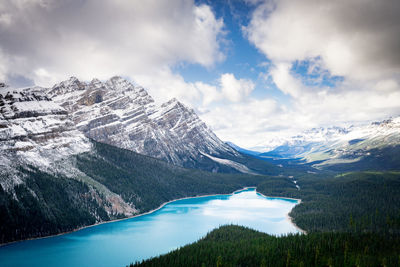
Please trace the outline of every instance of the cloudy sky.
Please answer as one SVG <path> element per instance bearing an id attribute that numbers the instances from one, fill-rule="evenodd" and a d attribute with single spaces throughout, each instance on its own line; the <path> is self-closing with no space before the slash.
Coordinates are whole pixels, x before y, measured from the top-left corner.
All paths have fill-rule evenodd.
<path id="1" fill-rule="evenodd" d="M 71 76 L 88 81 L 95 77 L 105 80 L 115 75 L 120 75 L 147 88 L 150 94 L 160 103 L 174 97 L 194 108 L 200 116 L 216 133 L 220 138 L 248 148 L 265 145 L 273 138 L 290 135 L 312 127 L 348 124 L 383 119 L 400 114 L 400 0 L 337 0 L 333 1 L 307 0 L 200 0 L 4 0 L 0 0 L 0 80 L 17 87 L 34 85 L 50 86 Z"/>

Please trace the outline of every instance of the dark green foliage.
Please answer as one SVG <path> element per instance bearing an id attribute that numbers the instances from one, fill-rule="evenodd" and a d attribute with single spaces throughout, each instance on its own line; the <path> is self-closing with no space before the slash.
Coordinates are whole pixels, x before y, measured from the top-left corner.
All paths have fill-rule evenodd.
<path id="1" fill-rule="evenodd" d="M 142 213 L 158 207 L 164 202 L 179 198 L 199 195 L 221 193 L 230 193 L 245 186 L 254 186 L 267 179 L 267 177 L 241 174 L 223 174 L 206 172 L 192 169 L 186 169 L 171 165 L 157 159 L 145 156 L 126 150 L 119 149 L 115 147 L 100 143 L 94 142 L 96 153 L 85 154 L 78 157 L 78 167 L 88 175 L 106 186 L 112 191 L 121 195 L 125 201 L 133 203 Z"/>
<path id="2" fill-rule="evenodd" d="M 135 264 L 129 266 L 161 266 L 165 267 L 172 266 L 251 266 L 269 266 L 273 267 L 286 266 L 398 266 L 399 262 L 400 240 L 399 236 L 384 236 L 368 233 L 353 234 L 349 233 L 311 233 L 306 235 L 298 234 L 279 237 L 272 236 L 243 227 L 235 226 L 224 226 L 211 232 L 204 238 L 193 244 L 185 246 L 168 254 Z"/>
<path id="3" fill-rule="evenodd" d="M 400 195 L 400 172 L 356 172 L 333 177 L 323 178 L 319 175 L 300 175 L 296 179 L 302 190 L 297 190 L 292 182 L 290 178 L 282 178 L 270 179 L 257 187 L 258 191 L 266 195 L 294 197 L 302 200 L 301 204 L 296 206 L 290 214 L 299 227 L 308 231 L 363 231 L 386 232 L 392 233 L 400 231 L 400 202 L 397 200 Z"/>
<path id="4" fill-rule="evenodd" d="M 239 174 L 221 174 L 181 168 L 168 164 L 163 161 L 101 143 L 93 142 L 95 152 L 85 154 L 77 156 L 77 163 L 80 170 L 90 177 L 104 185 L 113 192 L 119 194 L 126 202 L 134 204 L 136 209 L 141 213 L 157 208 L 164 202 L 179 198 L 199 195 L 221 193 L 230 193 L 245 186 L 255 186 L 268 178 L 264 176 L 259 176 Z M 120 214 L 107 214 L 104 207 L 105 200 L 96 201 L 104 196 L 84 183 L 76 180 L 63 177 L 59 177 L 30 168 L 31 170 L 21 169 L 21 175 L 25 183 L 15 187 L 15 198 L 0 187 L 0 243 L 55 234 L 72 230 L 101 221 L 124 217 Z M 96 194 L 95 198 L 92 193 Z"/>
<path id="5" fill-rule="evenodd" d="M 300 234 L 277 237 L 271 236 L 238 226 L 225 226 L 213 231 L 203 239 L 191 245 L 186 246 L 170 253 L 130 266 L 214 266 L 218 265 L 223 266 L 400 266 L 400 203 L 398 199 L 400 192 L 400 172 L 364 172 L 350 173 L 334 177 L 326 174 L 310 174 L 298 172 L 295 178 L 279 177 L 272 177 L 258 185 L 257 191 L 270 196 L 280 196 L 300 198 L 302 202 L 294 208 L 290 214 L 298 226 L 307 231 L 306 235 Z M 297 190 L 292 179 L 297 180 L 302 189 Z"/>
<path id="6" fill-rule="evenodd" d="M 36 237 L 49 235 L 72 230 L 82 226 L 92 224 L 97 222 L 92 214 L 96 214 L 105 221 L 109 219 L 106 213 L 92 198 L 88 197 L 89 193 L 89 188 L 83 183 L 73 180 L 61 177 L 55 177 L 37 170 L 22 170 L 26 176 L 26 184 L 22 184 L 15 187 L 15 199 L 11 194 L 7 193 L 0 187 L 0 243 Z"/>

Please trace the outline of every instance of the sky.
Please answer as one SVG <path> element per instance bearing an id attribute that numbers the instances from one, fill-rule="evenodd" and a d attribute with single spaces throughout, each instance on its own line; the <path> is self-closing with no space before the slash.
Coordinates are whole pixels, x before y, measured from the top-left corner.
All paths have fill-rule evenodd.
<path id="1" fill-rule="evenodd" d="M 0 0 L 0 79 L 13 87 L 40 86 L 49 87 L 72 76 L 88 82 L 96 77 L 104 81 L 117 74 L 145 87 L 158 104 L 175 97 L 196 111 L 199 115 L 222 140 L 229 141 L 246 148 L 259 148 L 286 137 L 314 127 L 339 126 L 386 119 L 400 114 L 400 0 L 338 0 L 334 1 L 300 0 L 134 0 Z"/>

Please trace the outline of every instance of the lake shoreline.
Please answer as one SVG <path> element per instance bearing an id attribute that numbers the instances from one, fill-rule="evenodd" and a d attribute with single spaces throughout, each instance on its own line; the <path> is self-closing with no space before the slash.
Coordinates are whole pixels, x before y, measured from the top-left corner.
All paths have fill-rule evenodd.
<path id="1" fill-rule="evenodd" d="M 289 215 L 290 211 L 287 215 L 286 213 L 286 218 L 294 225 L 297 230 L 303 234 L 307 234 L 307 232 L 306 231 L 302 229 L 294 223 L 293 218 Z M 285 199 L 296 200 L 297 202 L 297 204 L 295 206 L 300 204 L 302 202 L 301 199 L 292 198 L 288 197 L 275 197 L 267 196 L 261 193 L 256 190 L 257 193 L 267 198 L 278 198 Z"/>
<path id="2" fill-rule="evenodd" d="M 299 201 L 296 205 L 301 203 L 301 199 L 290 198 L 288 197 L 284 197 L 266 196 L 256 190 L 256 187 L 243 187 L 243 188 L 236 190 L 231 193 L 223 194 L 216 194 L 198 195 L 189 197 L 185 197 L 172 200 L 163 203 L 158 207 L 154 209 L 144 213 L 140 213 L 129 217 L 118 219 L 107 221 L 100 222 L 93 224 L 85 226 L 80 227 L 73 230 L 47 236 L 30 238 L 21 240 L 4 243 L 0 244 L 0 247 L 11 245 L 17 243 L 34 240 L 44 239 L 63 235 L 75 232 L 92 227 L 104 224 L 117 222 L 126 220 L 146 215 L 151 214 L 161 209 L 166 205 L 176 201 L 188 199 L 205 197 L 216 196 L 227 196 L 236 194 L 236 193 L 250 189 L 255 189 L 256 193 L 261 195 L 266 198 L 287 199 Z M 300 228 L 293 222 L 291 217 L 287 213 L 286 216 L 290 221 L 300 232 L 305 233 L 305 231 Z"/>

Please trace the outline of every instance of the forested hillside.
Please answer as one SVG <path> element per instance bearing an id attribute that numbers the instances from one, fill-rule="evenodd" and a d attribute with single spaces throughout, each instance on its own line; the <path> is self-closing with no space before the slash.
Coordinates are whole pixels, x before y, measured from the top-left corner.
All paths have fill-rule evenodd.
<path id="1" fill-rule="evenodd" d="M 257 188 L 258 191 L 266 195 L 279 196 L 286 196 L 298 198 L 302 200 L 301 204 L 296 206 L 290 214 L 299 227 L 308 231 L 351 231 L 400 232 L 400 203 L 397 198 L 400 194 L 400 172 L 355 172 L 337 175 L 332 177 L 324 175 L 304 174 L 296 177 L 297 183 L 301 189 L 297 190 L 290 178 L 272 178 L 260 184 Z"/>
<path id="2" fill-rule="evenodd" d="M 95 149 L 96 153 L 86 153 L 78 156 L 78 167 L 89 176 L 103 184 L 115 193 L 120 194 L 125 201 L 134 203 L 135 207 L 141 212 L 145 212 L 152 209 L 156 208 L 164 202 L 179 198 L 199 195 L 221 193 L 230 193 L 243 187 L 248 186 L 255 186 L 269 178 L 266 176 L 259 176 L 243 174 L 227 174 L 213 173 L 192 169 L 187 169 L 175 166 L 154 158 L 141 155 L 131 151 L 117 148 L 113 146 L 95 142 Z"/>
<path id="3" fill-rule="evenodd" d="M 135 264 L 129 266 L 157 266 L 170 267 L 205 266 L 269 266 L 273 267 L 306 266 L 400 266 L 400 259 L 398 253 L 400 249 L 400 241 L 398 237 L 378 235 L 373 233 L 361 233 L 357 234 L 343 233 L 312 233 L 305 235 L 298 234 L 279 237 L 272 236 L 239 226 L 223 226 L 211 232 L 204 238 L 193 244 L 185 246 L 168 254 Z"/>
<path id="4" fill-rule="evenodd" d="M 257 191 L 269 196 L 280 196 L 300 198 L 302 202 L 294 208 L 290 214 L 297 225 L 308 232 L 305 234 L 300 234 L 276 237 L 237 226 L 225 226 L 213 231 L 202 240 L 162 256 L 139 263 L 130 266 L 400 266 L 400 203 L 398 199 L 400 192 L 400 172 L 361 172 L 349 173 L 333 176 L 299 172 L 295 179 L 300 187 L 299 191 L 293 182 L 294 178 L 272 177 L 258 185 Z"/>
<path id="5" fill-rule="evenodd" d="M 93 192 L 87 185 L 82 182 L 64 177 L 56 177 L 50 174 L 42 172 L 38 170 L 21 170 L 27 178 L 26 183 L 16 186 L 14 196 L 6 192 L 0 187 L 0 244 L 7 242 L 24 239 L 51 235 L 72 230 L 87 225 L 93 224 L 100 220 L 104 221 L 112 219 L 108 215 L 103 207 L 99 206 L 98 202 L 95 200 Z"/>
<path id="6" fill-rule="evenodd" d="M 128 217 L 118 210 L 120 204 L 131 205 L 123 208 L 133 214 L 143 213 L 156 208 L 164 202 L 183 197 L 220 193 L 230 193 L 245 186 L 255 186 L 269 177 L 240 174 L 219 174 L 178 167 L 167 163 L 161 160 L 93 141 L 93 150 L 76 156 L 72 161 L 76 164 L 70 171 L 77 174 L 69 178 L 58 173 L 47 173 L 31 166 L 27 168 L 21 168 L 18 172 L 25 182 L 15 187 L 14 195 L 0 188 L 0 243 L 55 234 L 72 230 L 99 222 Z M 77 166 L 81 172 L 74 171 Z"/>

